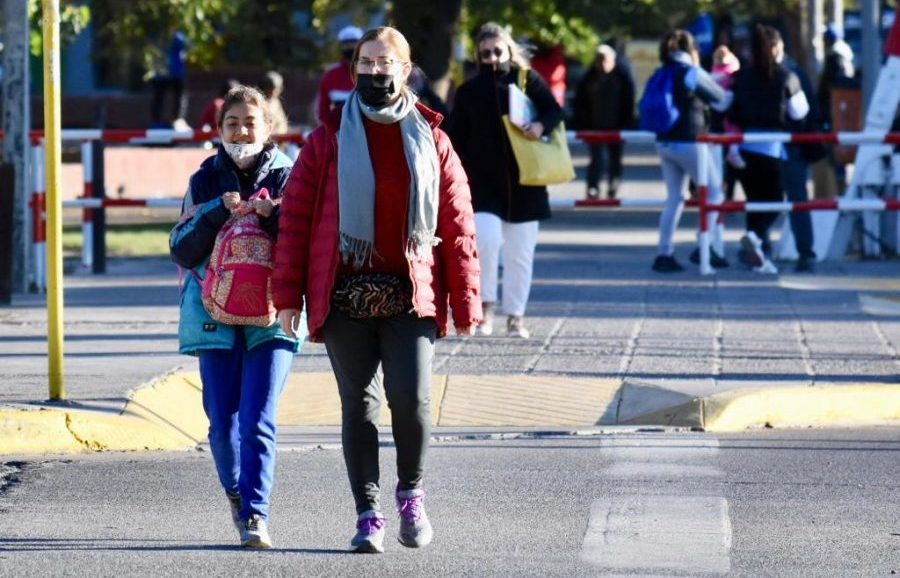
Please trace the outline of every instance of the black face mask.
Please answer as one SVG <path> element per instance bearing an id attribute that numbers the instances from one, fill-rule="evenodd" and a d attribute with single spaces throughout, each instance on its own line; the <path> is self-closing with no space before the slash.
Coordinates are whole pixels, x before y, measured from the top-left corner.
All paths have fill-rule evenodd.
<path id="1" fill-rule="evenodd" d="M 394 79 L 392 75 L 382 74 L 357 74 L 357 80 L 356 89 L 362 102 L 367 105 L 374 108 L 379 108 L 384 106 L 389 103 L 391 98 L 395 92 Z"/>
<path id="2" fill-rule="evenodd" d="M 354 53 L 354 49 L 349 49 L 340 51 L 342 56 L 345 61 L 350 62 L 352 59 Z"/>
<path id="3" fill-rule="evenodd" d="M 510 72 L 512 63 L 510 59 L 505 61 L 497 63 L 481 63 L 481 70 L 483 74 L 501 76 Z"/>

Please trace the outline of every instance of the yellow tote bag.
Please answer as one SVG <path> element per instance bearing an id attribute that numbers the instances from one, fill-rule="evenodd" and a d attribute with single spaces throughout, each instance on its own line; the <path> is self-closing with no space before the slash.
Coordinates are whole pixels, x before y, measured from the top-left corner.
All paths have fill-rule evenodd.
<path id="1" fill-rule="evenodd" d="M 523 131 L 511 122 L 508 115 L 503 115 L 502 119 L 518 165 L 520 174 L 520 184 L 528 186 L 539 186 L 565 183 L 574 179 L 575 173 L 567 141 L 564 123 L 560 122 L 551 132 L 547 140 L 533 140 L 525 135 Z M 518 76 L 518 87 L 525 93 L 528 69 L 520 68 Z"/>
<path id="2" fill-rule="evenodd" d="M 520 174 L 519 181 L 521 185 L 536 186 L 558 184 L 569 182 L 576 177 L 566 137 L 564 123 L 560 122 L 549 135 L 549 140 L 532 140 L 510 121 L 508 115 L 503 115 L 502 119 L 518 165 Z"/>

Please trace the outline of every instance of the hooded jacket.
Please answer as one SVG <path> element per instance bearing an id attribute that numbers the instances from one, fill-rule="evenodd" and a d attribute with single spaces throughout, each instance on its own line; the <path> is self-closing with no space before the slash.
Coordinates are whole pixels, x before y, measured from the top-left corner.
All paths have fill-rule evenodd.
<path id="1" fill-rule="evenodd" d="M 258 189 L 266 187 L 273 198 L 281 197 L 292 163 L 288 157 L 272 146 L 265 148 L 254 172 L 242 174 L 221 146 L 217 154 L 206 159 L 197 172 L 192 175 L 182 208 L 182 218 L 172 231 L 170 237 L 170 254 L 173 261 L 180 266 L 191 271 L 183 277 L 180 304 L 179 329 L 179 351 L 192 356 L 205 349 L 232 349 L 236 331 L 243 331 L 248 350 L 273 338 L 293 342 L 299 349 L 299 341 L 292 339 L 285 334 L 278 323 L 266 328 L 250 326 L 234 326 L 222 323 L 211 318 L 202 304 L 200 281 L 205 275 L 205 266 L 211 255 L 217 234 L 231 214 L 222 202 L 222 195 L 229 191 L 240 191 L 242 199 L 246 200 Z M 272 237 L 277 236 L 278 206 L 270 217 L 261 219 L 261 225 Z"/>

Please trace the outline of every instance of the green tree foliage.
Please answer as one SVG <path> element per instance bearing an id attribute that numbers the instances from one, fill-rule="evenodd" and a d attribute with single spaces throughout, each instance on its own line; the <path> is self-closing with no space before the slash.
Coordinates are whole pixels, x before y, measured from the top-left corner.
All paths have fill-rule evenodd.
<path id="1" fill-rule="evenodd" d="M 166 49 L 173 33 L 180 29 L 187 37 L 189 43 L 188 60 L 191 64 L 206 67 L 220 59 L 224 45 L 223 28 L 228 25 L 237 12 L 239 3 L 229 0 L 128 0 L 93 0 L 92 5 L 98 25 L 97 33 L 101 41 L 97 44 L 107 57 L 121 55 L 138 55 L 148 75 L 157 71 L 164 65 Z"/>
<path id="2" fill-rule="evenodd" d="M 67 44 L 85 29 L 90 22 L 91 14 L 89 7 L 69 0 L 62 0 L 60 8 L 60 33 L 62 44 Z M 43 22 L 43 8 L 40 0 L 28 0 L 28 6 L 31 28 L 29 43 L 30 52 L 34 56 L 41 56 L 43 49 L 42 42 L 43 34 L 42 30 Z"/>

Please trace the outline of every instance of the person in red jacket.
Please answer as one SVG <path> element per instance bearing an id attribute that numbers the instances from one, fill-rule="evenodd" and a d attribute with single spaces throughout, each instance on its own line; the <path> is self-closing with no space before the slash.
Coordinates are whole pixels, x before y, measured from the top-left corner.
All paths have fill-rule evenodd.
<path id="1" fill-rule="evenodd" d="M 406 84 L 412 68 L 408 42 L 397 29 L 382 27 L 365 32 L 351 60 L 355 86 L 343 108 L 334 111 L 310 135 L 292 171 L 282 203 L 272 289 L 279 320 L 289 336 L 299 328 L 301 308 L 305 302 L 310 340 L 325 344 L 337 381 L 342 404 L 342 437 L 344 456 L 357 513 L 357 532 L 350 543 L 352 552 L 382 552 L 385 524 L 379 503 L 378 423 L 380 404 L 375 377 L 379 362 L 383 367 L 384 389 L 391 410 L 393 435 L 396 445 L 398 482 L 395 495 L 400 518 L 399 541 L 408 548 L 426 546 L 434 534 L 423 507 L 423 476 L 431 425 L 431 371 L 435 339 L 447 335 L 449 304 L 457 334 L 471 335 L 482 318 L 479 264 L 476 253 L 474 217 L 467 177 L 447 135 L 437 127 L 442 117 L 421 104 Z"/>
<path id="2" fill-rule="evenodd" d="M 340 46 L 341 60 L 330 67 L 323 75 L 319 84 L 317 100 L 317 119 L 320 123 L 324 123 L 330 111 L 343 104 L 354 86 L 350 66 L 350 62 L 355 49 L 362 35 L 362 30 L 355 26 L 346 26 L 339 31 L 337 38 Z"/>

